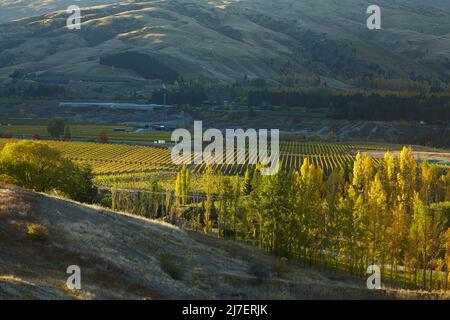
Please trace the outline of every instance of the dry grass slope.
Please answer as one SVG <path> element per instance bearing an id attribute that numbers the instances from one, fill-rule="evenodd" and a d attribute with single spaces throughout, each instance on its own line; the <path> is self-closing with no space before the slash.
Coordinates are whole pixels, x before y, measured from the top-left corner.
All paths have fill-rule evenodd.
<path id="1" fill-rule="evenodd" d="M 330 276 L 289 264 L 280 268 L 278 260 L 252 247 L 238 243 L 226 241 L 196 233 L 184 231 L 167 224 L 130 216 L 80 204 L 3 185 L 0 190 L 0 299 L 179 299 L 184 298 L 225 299 L 312 299 L 316 298 L 363 299 L 405 297 L 419 298 L 419 294 L 387 291 L 370 291 L 364 288 L 364 283 L 341 276 Z M 68 265 L 80 265 L 82 273 L 82 291 L 71 291 L 66 288 L 65 283 L 68 276 L 65 272 Z M 29 229 L 44 231 L 44 237 L 29 236 Z M 426 298 L 437 298 L 426 294 Z"/>
<path id="2" fill-rule="evenodd" d="M 79 79 L 85 80 L 130 79 L 142 79 L 140 75 L 130 70 L 119 69 L 113 74 L 110 67 L 99 65 L 99 58 L 108 54 L 129 51 L 138 51 L 146 54 L 188 78 L 206 77 L 231 82 L 244 76 L 278 79 L 288 66 L 290 73 L 305 74 L 311 72 L 335 79 L 340 75 L 376 74 L 380 69 L 396 78 L 407 78 L 410 73 L 427 77 L 449 75 L 448 68 L 441 67 L 448 63 L 450 7 L 438 1 L 400 0 L 394 4 L 389 0 L 377 1 L 383 10 L 383 31 L 369 33 L 366 27 L 366 9 L 370 2 L 363 0 L 330 1 L 326 0 L 306 1 L 288 0 L 272 1 L 268 0 L 218 1 L 197 0 L 145 1 L 132 1 L 110 5 L 107 0 L 81 1 L 80 6 L 101 5 L 83 9 L 83 20 L 81 31 L 71 31 L 64 27 L 68 15 L 63 11 L 48 13 L 52 9 L 66 9 L 67 0 L 46 1 L 48 7 L 28 7 L 25 14 L 44 13 L 49 14 L 0 25 L 0 79 L 6 79 L 15 70 L 23 70 L 30 78 L 46 80 Z M 10 16 L 16 8 L 0 0 L 1 10 Z M 22 4 L 29 4 L 32 0 L 23 0 Z"/>

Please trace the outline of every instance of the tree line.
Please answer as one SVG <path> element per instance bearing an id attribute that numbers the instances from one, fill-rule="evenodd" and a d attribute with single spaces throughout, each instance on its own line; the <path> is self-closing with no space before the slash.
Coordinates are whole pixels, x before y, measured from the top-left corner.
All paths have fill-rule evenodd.
<path id="1" fill-rule="evenodd" d="M 191 176 L 187 167 L 183 166 L 176 179 L 174 192 L 162 189 L 156 180 L 152 182 L 150 190 L 131 194 L 125 190 L 112 190 L 109 200 L 111 208 L 154 218 L 162 218 L 177 224 L 186 220 L 191 228 L 207 233 L 215 232 L 220 238 L 244 241 L 278 256 L 319 266 L 331 267 L 354 274 L 364 274 L 368 266 L 376 264 L 380 266 L 384 276 L 401 280 L 414 288 L 447 289 L 450 264 L 450 171 L 447 167 L 415 162 L 411 148 L 404 147 L 397 157 L 387 151 L 379 165 L 367 154 L 357 154 L 352 168 L 336 170 L 328 173 L 305 159 L 300 169 L 295 172 L 278 171 L 276 175 L 262 176 L 260 166 L 247 170 L 244 177 L 220 175 L 209 165 L 203 175 L 196 176 L 203 192 L 193 193 L 191 186 Z M 75 164 L 44 143 L 33 141 L 22 141 L 7 144 L 0 153 L 0 180 L 42 192 L 58 191 L 73 199 L 91 203 L 98 192 L 92 184 L 92 173 L 89 168 Z"/>
<path id="2" fill-rule="evenodd" d="M 269 105 L 293 107 L 304 107 L 310 109 L 328 109 L 328 116 L 337 119 L 362 120 L 391 121 L 400 120 L 410 121 L 445 122 L 450 119 L 450 94 L 420 94 L 400 93 L 394 94 L 370 93 L 341 93 L 330 90 L 309 90 L 290 88 L 292 89 L 274 89 L 252 90 L 248 91 L 248 106 L 260 106 Z"/>
<path id="3" fill-rule="evenodd" d="M 0 88 L 0 92 L 1 96 L 8 97 L 13 97 L 28 98 L 32 99 L 37 98 L 52 98 L 65 97 L 66 93 L 64 86 L 48 84 L 31 82 L 27 81 L 18 80 L 6 84 Z"/>
<path id="4" fill-rule="evenodd" d="M 364 274 L 368 265 L 379 264 L 383 273 L 389 275 L 391 279 L 402 279 L 411 285 L 430 289 L 434 276 L 442 288 L 447 286 L 447 277 L 450 265 L 450 173 L 448 169 L 426 163 L 417 164 L 409 148 L 404 148 L 397 158 L 387 151 L 380 165 L 376 166 L 372 158 L 364 154 L 358 154 L 350 172 L 342 170 L 335 171 L 326 176 L 323 169 L 315 166 L 306 159 L 300 169 L 293 174 L 281 171 L 272 176 L 262 176 L 258 168 L 253 172 L 247 171 L 243 179 L 216 175 L 210 167 L 203 177 L 205 199 L 183 214 L 192 221 L 193 227 L 208 233 L 215 229 L 220 237 L 243 241 L 253 244 L 278 256 L 339 268 L 351 273 Z M 182 188 L 190 188 L 186 183 Z"/>

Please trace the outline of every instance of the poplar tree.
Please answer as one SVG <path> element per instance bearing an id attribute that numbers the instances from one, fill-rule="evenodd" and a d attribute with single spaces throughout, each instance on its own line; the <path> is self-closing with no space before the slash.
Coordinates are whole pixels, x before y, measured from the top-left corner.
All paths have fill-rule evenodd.
<path id="1" fill-rule="evenodd" d="M 339 237 L 342 241 L 341 248 L 342 246 L 342 255 L 348 258 L 346 262 L 349 267 L 349 271 L 353 274 L 358 242 L 361 232 L 358 223 L 358 217 L 355 208 L 357 199 L 355 190 L 352 185 L 348 187 L 344 194 L 340 197 L 339 202 L 337 207 L 340 218 L 339 231 Z"/>
<path id="2" fill-rule="evenodd" d="M 444 243 L 445 254 L 444 259 L 445 257 L 446 273 L 446 283 L 448 280 L 448 275 L 450 268 L 450 228 L 448 228 L 445 233 L 443 237 Z"/>
<path id="3" fill-rule="evenodd" d="M 212 168 L 209 164 L 206 168 L 204 178 L 204 190 L 206 194 L 205 210 L 204 215 L 204 222 L 203 220 L 204 228 L 204 232 L 207 234 L 212 231 L 213 227 L 213 223 L 212 216 L 214 209 L 214 198 L 213 200 L 214 192 L 214 176 Z"/>
<path id="4" fill-rule="evenodd" d="M 175 186 L 175 191 L 176 203 L 177 205 L 181 205 L 182 203 L 182 184 L 181 173 L 180 171 L 177 175 Z"/>
<path id="5" fill-rule="evenodd" d="M 388 150 L 384 156 L 382 161 L 380 165 L 380 169 L 379 171 L 382 176 L 382 179 L 387 196 L 387 200 L 391 206 L 396 200 L 397 195 L 395 194 L 396 188 L 397 178 L 396 174 L 397 170 L 395 158 Z"/>
<path id="6" fill-rule="evenodd" d="M 298 226 L 296 246 L 299 251 L 305 248 L 311 248 L 312 250 L 316 250 L 320 247 L 321 237 L 321 230 L 320 211 L 322 203 L 321 194 L 323 183 L 323 170 L 320 169 L 311 164 L 308 158 L 305 158 L 299 172 L 295 173 L 294 180 L 294 206 L 297 218 L 295 224 Z"/>
<path id="7" fill-rule="evenodd" d="M 71 131 L 69 126 L 65 126 L 64 130 L 63 139 L 67 141 L 71 139 Z"/>
<path id="8" fill-rule="evenodd" d="M 177 204 L 180 205 L 184 205 L 188 204 L 189 195 L 190 191 L 190 173 L 186 165 L 183 165 L 180 172 L 177 175 L 175 187 L 175 195 L 177 199 Z"/>
<path id="9" fill-rule="evenodd" d="M 244 195 L 248 195 L 251 193 L 252 189 L 251 182 L 252 178 L 250 169 L 247 166 L 244 177 L 242 185 L 242 194 Z"/>
<path id="10" fill-rule="evenodd" d="M 410 232 L 411 234 L 411 245 L 412 255 L 413 259 L 416 264 L 416 273 L 419 268 L 422 268 L 423 276 L 423 288 L 426 288 L 426 269 L 428 262 L 428 241 L 429 233 L 428 208 L 424 204 L 420 198 L 419 194 L 415 192 L 413 197 L 412 206 L 412 219 Z"/>
<path id="11" fill-rule="evenodd" d="M 227 178 L 221 175 L 217 176 L 218 184 L 218 196 L 219 200 L 218 207 L 218 217 L 217 219 L 219 232 L 219 236 L 227 238 L 230 237 L 231 229 L 231 219 L 232 203 L 234 195 L 234 191 L 232 186 Z"/>
<path id="12" fill-rule="evenodd" d="M 406 266 L 408 266 L 409 262 L 406 255 L 408 248 L 408 242 L 409 222 L 408 215 L 404 206 L 402 203 L 397 204 L 397 205 L 390 209 L 392 212 L 392 223 L 387 226 L 387 232 L 388 242 L 387 247 L 388 251 L 388 255 L 391 266 L 391 279 L 393 276 L 394 271 L 395 273 L 395 278 L 397 278 L 398 265 L 402 263 Z"/>
<path id="13" fill-rule="evenodd" d="M 443 201 L 450 201 L 450 170 L 448 170 L 447 174 L 440 177 L 439 182 L 443 191 Z"/>
<path id="14" fill-rule="evenodd" d="M 438 182 L 437 184 L 438 179 L 439 171 L 437 166 L 430 165 L 426 162 L 420 163 L 420 195 L 425 204 L 429 204 L 436 201 L 436 198 L 439 194 L 438 189 Z"/>
<path id="15" fill-rule="evenodd" d="M 398 197 L 398 201 L 403 203 L 409 213 L 411 211 L 414 195 L 416 189 L 416 185 L 417 165 L 415 160 L 411 153 L 412 149 L 405 146 L 400 153 L 399 158 L 399 169 L 397 175 Z"/>

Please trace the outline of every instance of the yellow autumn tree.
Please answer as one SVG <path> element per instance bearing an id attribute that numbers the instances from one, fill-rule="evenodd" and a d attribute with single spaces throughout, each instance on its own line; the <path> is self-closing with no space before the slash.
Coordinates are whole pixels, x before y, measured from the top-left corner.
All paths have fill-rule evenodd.
<path id="1" fill-rule="evenodd" d="M 435 202 L 439 199 L 435 198 L 439 195 L 437 188 L 438 187 L 439 169 L 436 165 L 429 165 L 428 163 L 424 162 L 420 164 L 420 192 L 421 198 L 426 204 L 430 204 L 431 202 Z"/>
<path id="2" fill-rule="evenodd" d="M 397 175 L 398 197 L 398 201 L 403 203 L 406 209 L 409 211 L 411 210 L 414 194 L 416 188 L 416 184 L 417 164 L 412 154 L 412 148 L 404 147 L 399 155 L 399 169 Z"/>
<path id="3" fill-rule="evenodd" d="M 396 193 L 395 195 L 396 187 L 395 189 L 396 183 L 396 177 L 397 179 L 396 172 L 397 168 L 396 167 L 395 157 L 388 150 L 384 156 L 382 161 L 380 165 L 380 172 L 382 175 L 383 182 L 387 195 L 387 199 L 391 205 L 396 199 Z"/>

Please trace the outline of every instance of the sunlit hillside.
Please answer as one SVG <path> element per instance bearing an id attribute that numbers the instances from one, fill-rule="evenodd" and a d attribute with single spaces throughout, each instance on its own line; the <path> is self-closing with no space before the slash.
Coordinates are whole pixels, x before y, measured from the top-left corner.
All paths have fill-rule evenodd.
<path id="1" fill-rule="evenodd" d="M 359 77 L 365 75 L 400 78 L 431 77 L 441 78 L 449 75 L 447 66 L 450 47 L 450 9 L 446 2 L 434 1 L 381 1 L 383 32 L 371 32 L 366 27 L 368 1 L 358 0 L 332 1 L 253 0 L 233 1 L 137 1 L 93 7 L 110 1 L 78 1 L 79 5 L 92 7 L 82 9 L 82 30 L 68 30 L 65 25 L 68 14 L 64 11 L 26 19 L 0 26 L 0 77 L 5 79 L 16 70 L 28 78 L 45 80 L 121 78 L 165 78 L 160 74 L 150 74 L 144 70 L 152 65 L 189 78 L 205 77 L 225 81 L 232 81 L 246 76 L 277 80 L 284 74 L 299 75 L 318 74 L 326 78 L 331 86 L 339 86 L 339 79 Z M 65 9 L 69 1 L 51 1 L 45 6 L 39 2 L 29 2 L 27 6 L 14 7 L 10 2 L 1 1 L 2 13 L 25 17 L 55 9 Z M 110 64 L 104 63 L 110 54 L 125 53 L 121 57 L 125 62 L 134 59 L 127 55 L 130 51 L 142 53 L 139 70 L 123 61 L 115 64 L 118 70 L 113 73 Z"/>

